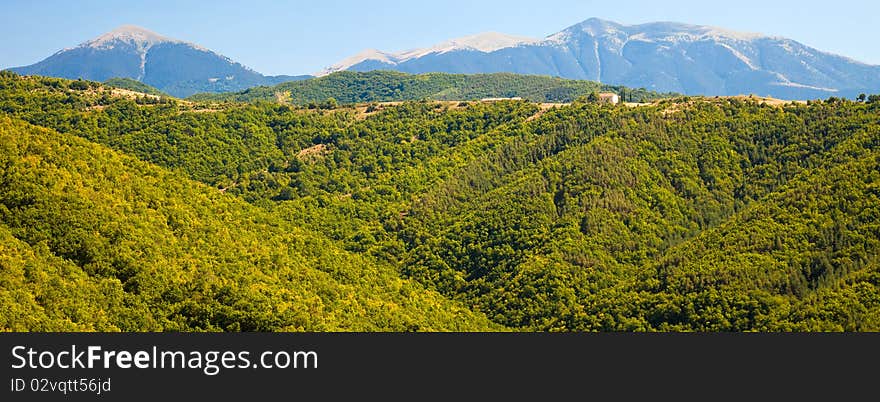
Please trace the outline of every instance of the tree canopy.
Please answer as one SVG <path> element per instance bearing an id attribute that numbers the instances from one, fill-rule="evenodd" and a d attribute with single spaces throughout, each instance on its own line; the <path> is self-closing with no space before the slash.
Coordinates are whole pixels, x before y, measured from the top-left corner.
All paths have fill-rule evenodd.
<path id="1" fill-rule="evenodd" d="M 13 330 L 100 329 L 139 330 L 466 330 L 508 329 L 541 331 L 880 331 L 880 119 L 880 103 L 835 100 L 773 105 L 749 98 L 672 98 L 637 107 L 579 102 L 551 109 L 527 100 L 490 102 L 407 102 L 393 105 L 311 108 L 268 102 L 218 104 L 184 101 L 150 103 L 115 95 L 99 84 L 0 73 L 0 267 L 0 327 Z M 345 94 L 334 93 L 331 97 L 345 103 Z"/>

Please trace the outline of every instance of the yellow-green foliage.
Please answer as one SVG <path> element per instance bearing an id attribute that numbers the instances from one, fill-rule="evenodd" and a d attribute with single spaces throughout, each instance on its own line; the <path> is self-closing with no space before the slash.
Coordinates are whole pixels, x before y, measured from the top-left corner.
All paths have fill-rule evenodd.
<path id="1" fill-rule="evenodd" d="M 395 271 L 340 249 L 318 235 L 279 220 L 239 199 L 130 157 L 122 156 L 87 141 L 0 117 L 0 164 L 3 168 L 0 192 L 0 234 L 4 238 L 0 260 L 2 267 L 2 328 L 17 330 L 227 330 L 240 331 L 307 330 L 469 330 L 489 328 L 488 321 L 410 281 L 399 278 Z"/>
<path id="2" fill-rule="evenodd" d="M 0 166 L 0 232 L 9 239 L 3 250 L 2 323 L 7 329 L 236 330 L 403 330 L 512 328 L 526 330 L 694 331 L 873 330 L 880 328 L 880 149 L 880 104 L 832 100 L 772 106 L 746 99 L 682 98 L 634 108 L 584 103 L 548 110 L 526 101 L 447 103 L 414 102 L 373 107 L 367 117 L 347 108 L 313 110 L 262 102 L 252 104 L 144 103 L 95 92 L 91 83 L 36 77 L 24 78 L 0 71 L 0 110 L 4 114 Z M 384 87 L 390 79 L 427 80 L 432 77 L 335 76 L 330 82 L 345 82 L 360 77 L 364 87 Z M 526 84 L 531 78 L 505 77 Z"/>

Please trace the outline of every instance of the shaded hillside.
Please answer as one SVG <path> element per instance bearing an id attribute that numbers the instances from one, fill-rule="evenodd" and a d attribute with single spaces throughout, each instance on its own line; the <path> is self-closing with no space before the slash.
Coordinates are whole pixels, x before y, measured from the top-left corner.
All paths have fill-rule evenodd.
<path id="1" fill-rule="evenodd" d="M 726 330 L 835 329 L 862 330 L 876 327 L 876 303 L 861 297 L 863 314 L 804 319 L 810 310 L 830 309 L 816 293 L 832 292 L 857 270 L 870 277 L 880 243 L 874 214 L 880 204 L 877 194 L 877 148 L 880 129 L 872 111 L 861 104 L 823 104 L 779 108 L 728 100 L 720 104 L 666 105 L 679 111 L 664 117 L 667 110 L 605 110 L 569 108 L 548 115 L 529 132 L 543 133 L 514 143 L 466 166 L 414 204 L 401 235 L 411 252 L 403 264 L 410 275 L 471 301 L 495 320 L 509 325 L 553 329 L 604 330 Z M 699 245 L 714 237 L 715 244 Z"/>

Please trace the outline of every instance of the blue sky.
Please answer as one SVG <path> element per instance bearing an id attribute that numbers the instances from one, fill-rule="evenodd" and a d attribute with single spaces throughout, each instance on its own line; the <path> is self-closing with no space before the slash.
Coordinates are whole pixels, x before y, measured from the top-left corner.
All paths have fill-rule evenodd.
<path id="1" fill-rule="evenodd" d="M 165 1 L 36 1 L 4 0 L 0 6 L 0 68 L 32 64 L 65 47 L 70 47 L 124 24 L 139 25 L 164 35 L 200 44 L 266 74 L 309 74 L 366 48 L 396 51 L 428 46 L 455 37 L 490 31 L 541 38 L 593 16 L 628 24 L 656 21 L 677 21 L 788 37 L 817 48 L 873 64 L 880 64 L 880 3 L 873 0 L 845 1 L 731 0 L 715 3 L 707 1 L 575 0 L 459 0 L 441 1 L 362 0 L 356 1 L 314 0 L 306 1 Z"/>

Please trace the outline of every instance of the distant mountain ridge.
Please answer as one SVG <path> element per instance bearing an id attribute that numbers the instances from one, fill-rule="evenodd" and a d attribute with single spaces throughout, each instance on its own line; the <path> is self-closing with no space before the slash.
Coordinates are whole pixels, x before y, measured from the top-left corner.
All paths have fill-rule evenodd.
<path id="1" fill-rule="evenodd" d="M 431 54 L 440 54 L 453 51 L 469 50 L 487 53 L 506 48 L 538 42 L 532 38 L 507 35 L 495 32 L 488 32 L 450 40 L 426 49 L 418 49 L 397 53 L 388 53 L 373 49 L 368 49 L 323 70 L 316 75 L 323 76 L 336 72 L 346 70 L 365 61 L 370 60 L 392 64 L 400 64 L 410 60 Z"/>
<path id="2" fill-rule="evenodd" d="M 200 92 L 216 92 L 237 91 L 260 85 L 270 85 L 305 78 L 309 76 L 265 76 L 222 55 L 197 45 L 164 36 L 137 26 L 125 25 L 72 48 L 66 48 L 35 64 L 9 69 L 17 73 L 28 75 L 42 75 L 73 79 L 81 78 L 96 81 L 105 81 L 112 78 L 129 78 L 145 83 L 174 96 L 185 97 Z"/>
<path id="3" fill-rule="evenodd" d="M 693 95 L 731 95 L 752 94 L 787 99 L 810 99 L 831 97 L 853 97 L 860 93 L 880 93 L 880 66 L 870 65 L 812 48 L 790 39 L 754 33 L 742 33 L 714 27 L 665 22 L 629 25 L 593 18 L 541 39 L 490 32 L 450 40 L 428 48 L 392 53 L 371 49 L 345 59 L 319 72 L 319 76 L 347 70 L 358 72 L 390 70 L 414 74 L 437 72 L 459 74 L 512 73 L 597 81 L 605 85 L 641 88 L 662 93 L 672 92 Z M 259 86 L 271 86 L 312 76 L 266 76 L 220 54 L 195 44 L 164 36 L 140 27 L 125 25 L 72 48 L 63 49 L 36 64 L 9 69 L 22 75 L 40 75 L 74 79 L 80 78 L 102 82 L 112 78 L 128 78 L 147 84 L 173 96 L 185 97 L 198 93 L 236 92 Z"/>
<path id="4" fill-rule="evenodd" d="M 360 71 L 391 70 L 412 73 L 440 72 L 470 74 L 503 72 L 557 76 L 562 78 L 595 80 L 605 84 L 644 88 L 661 92 L 676 92 L 695 95 L 728 95 L 753 94 L 788 99 L 803 99 L 833 96 L 853 96 L 861 92 L 880 91 L 880 66 L 870 65 L 809 47 L 793 40 L 754 33 L 741 33 L 714 27 L 667 22 L 627 25 L 593 18 L 541 39 L 515 37 L 497 33 L 479 34 L 449 41 L 433 47 L 397 53 L 368 50 L 325 69 L 317 75 L 344 70 Z"/>

